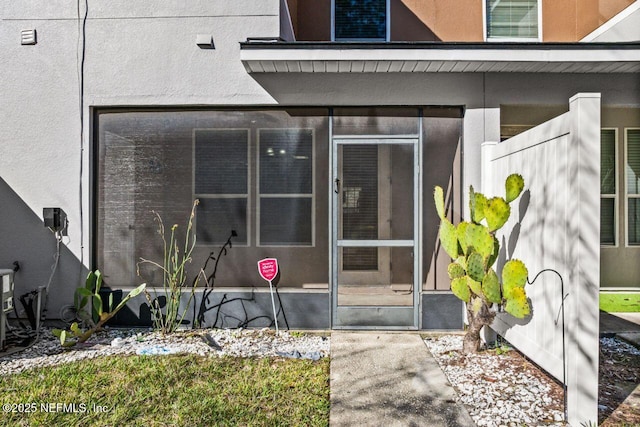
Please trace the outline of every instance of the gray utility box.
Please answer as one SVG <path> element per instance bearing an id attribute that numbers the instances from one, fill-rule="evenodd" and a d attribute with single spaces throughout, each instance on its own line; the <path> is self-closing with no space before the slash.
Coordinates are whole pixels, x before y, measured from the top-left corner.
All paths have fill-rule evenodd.
<path id="1" fill-rule="evenodd" d="M 2 310 L 0 316 L 0 350 L 5 348 L 7 322 L 6 318 L 7 314 L 13 310 L 13 295 L 14 289 L 13 274 L 14 274 L 13 270 L 7 269 L 0 269 L 0 277 L 2 292 Z"/>

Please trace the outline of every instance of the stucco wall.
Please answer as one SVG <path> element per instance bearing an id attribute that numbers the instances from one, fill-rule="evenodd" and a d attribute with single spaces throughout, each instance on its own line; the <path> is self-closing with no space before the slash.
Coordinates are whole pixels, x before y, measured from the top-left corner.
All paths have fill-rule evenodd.
<path id="1" fill-rule="evenodd" d="M 479 143 L 485 139 L 494 140 L 500 132 L 496 112 L 501 103 L 540 104 L 560 104 L 579 91 L 601 91 L 603 104 L 640 107 L 640 82 L 635 75 L 585 75 L 440 73 L 436 74 L 369 74 L 333 73 L 321 75 L 309 73 L 248 75 L 239 58 L 239 42 L 248 38 L 279 35 L 279 2 L 275 0 L 200 0 L 152 2 L 148 0 L 99 2 L 90 0 L 86 25 L 83 104 L 81 109 L 79 75 L 83 46 L 82 21 L 77 14 L 77 3 L 69 0 L 38 1 L 4 2 L 0 17 L 0 60 L 3 65 L 0 81 L 0 148 L 1 201 L 21 204 L 21 209 L 0 210 L 0 268 L 10 267 L 14 260 L 24 260 L 24 270 L 16 278 L 17 294 L 47 283 L 53 258 L 52 234 L 42 228 L 36 241 L 25 231 L 41 225 L 42 207 L 61 206 L 69 216 L 70 225 L 61 260 L 62 277 L 53 277 L 50 313 L 55 317 L 61 305 L 70 303 L 73 292 L 91 263 L 92 130 L 91 114 L 94 107 L 117 106 L 154 106 L 371 105 L 461 105 L 466 107 L 462 156 L 464 187 L 479 180 Z M 38 43 L 32 47 L 20 45 L 20 31 L 28 28 L 37 29 Z M 200 49 L 195 42 L 197 34 L 212 34 L 216 49 Z M 306 1 L 298 0 L 299 11 Z"/>
<path id="2" fill-rule="evenodd" d="M 279 1 L 174 0 L 161 2 L 116 0 L 107 2 L 90 1 L 86 25 L 84 73 L 84 101 L 81 110 L 79 75 L 83 40 L 76 2 L 68 0 L 3 2 L 0 18 L 0 58 L 3 68 L 0 84 L 0 115 L 2 122 L 0 129 L 0 176 L 6 185 L 0 190 L 3 202 L 18 200 L 33 216 L 13 214 L 20 209 L 2 209 L 0 216 L 0 266 L 10 267 L 14 260 L 23 261 L 24 268 L 16 277 L 16 294 L 20 295 L 47 283 L 55 249 L 53 237 L 40 223 L 39 240 L 29 239 L 44 207 L 62 207 L 69 217 L 69 232 L 64 241 L 59 273 L 55 276 L 50 291 L 50 317 L 57 317 L 61 305 L 71 303 L 74 289 L 81 281 L 90 262 L 91 236 L 90 229 L 91 159 L 90 136 L 92 107 L 110 105 L 207 105 L 268 104 L 274 101 L 245 71 L 239 59 L 239 42 L 251 37 L 279 36 Z M 212 34 L 215 50 L 202 50 L 196 44 L 196 34 Z M 22 29 L 36 29 L 37 45 L 22 46 L 20 42 Z M 83 136 L 81 144 L 81 112 L 83 116 Z"/>

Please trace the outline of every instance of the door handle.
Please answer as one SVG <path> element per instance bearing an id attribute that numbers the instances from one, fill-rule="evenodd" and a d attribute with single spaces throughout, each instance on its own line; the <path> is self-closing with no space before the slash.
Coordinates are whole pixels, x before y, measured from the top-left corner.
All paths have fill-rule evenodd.
<path id="1" fill-rule="evenodd" d="M 339 194 L 340 190 L 340 179 L 338 178 L 337 177 L 334 181 L 334 192 L 337 194 Z"/>

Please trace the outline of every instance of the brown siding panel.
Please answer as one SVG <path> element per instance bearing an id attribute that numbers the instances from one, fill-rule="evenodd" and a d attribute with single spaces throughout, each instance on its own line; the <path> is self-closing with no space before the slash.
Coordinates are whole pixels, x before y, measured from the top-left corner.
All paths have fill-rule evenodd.
<path id="1" fill-rule="evenodd" d="M 413 15 L 413 19 L 419 21 L 435 36 L 435 40 L 448 41 L 483 41 L 483 22 L 482 1 L 476 0 L 392 0 L 392 35 L 397 31 L 396 26 L 402 27 L 403 23 L 397 24 L 394 19 L 394 11 L 402 10 Z M 408 34 L 403 33 L 404 40 L 411 40 Z"/>
<path id="2" fill-rule="evenodd" d="M 289 8 L 289 12 L 291 19 L 294 33 L 297 40 L 298 36 L 298 0 L 285 0 L 285 2 Z"/>
<path id="3" fill-rule="evenodd" d="M 576 0 L 549 0 L 542 3 L 542 31 L 543 41 L 554 42 L 569 42 L 576 41 Z"/>
<path id="4" fill-rule="evenodd" d="M 483 34 L 482 1 L 478 0 L 391 0 L 391 41 L 483 41 Z M 297 41 L 329 41 L 331 37 L 331 0 L 298 0 L 294 2 L 290 1 L 290 11 L 297 16 L 292 18 L 296 32 Z"/>
<path id="5" fill-rule="evenodd" d="M 484 41 L 483 0 L 391 0 L 391 41 Z M 605 23 L 635 1 L 633 0 L 542 0 L 542 34 L 544 42 L 569 42 L 578 41 Z M 297 41 L 329 41 L 331 37 L 331 0 L 288 0 Z"/>
<path id="6" fill-rule="evenodd" d="M 542 5 L 543 27 L 543 42 L 571 42 L 580 40 L 595 30 L 631 4 L 635 0 L 544 0 Z"/>
<path id="7" fill-rule="evenodd" d="M 298 0 L 297 15 L 298 31 L 296 35 L 298 41 L 331 41 L 331 0 Z"/>

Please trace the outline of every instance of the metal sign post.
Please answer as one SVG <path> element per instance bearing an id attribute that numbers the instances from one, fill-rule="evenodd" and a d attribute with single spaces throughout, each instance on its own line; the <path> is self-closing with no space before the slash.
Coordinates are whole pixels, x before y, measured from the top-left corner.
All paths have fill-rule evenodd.
<path id="1" fill-rule="evenodd" d="M 277 314 L 275 306 L 273 287 L 272 282 L 276 277 L 278 273 L 278 266 L 277 259 L 273 258 L 265 258 L 265 259 L 258 261 L 258 270 L 260 274 L 263 279 L 269 282 L 271 297 L 272 306 L 274 315 L 276 331 L 278 334 L 279 332 Z"/>

